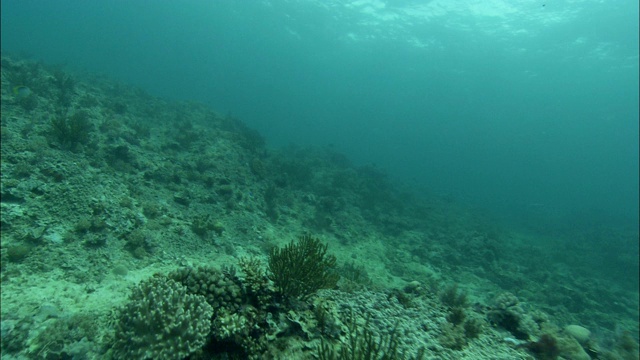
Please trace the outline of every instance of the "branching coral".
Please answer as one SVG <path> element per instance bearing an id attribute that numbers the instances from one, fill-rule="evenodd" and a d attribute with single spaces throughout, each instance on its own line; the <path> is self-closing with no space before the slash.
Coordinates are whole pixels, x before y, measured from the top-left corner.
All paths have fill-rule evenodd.
<path id="1" fill-rule="evenodd" d="M 63 147 L 69 149 L 73 149 L 78 144 L 84 144 L 88 142 L 92 129 L 92 125 L 89 119 L 89 114 L 85 111 L 80 111 L 68 116 L 62 114 L 51 119 L 51 133 L 54 139 Z"/>
<path id="2" fill-rule="evenodd" d="M 213 309 L 207 302 L 204 296 L 187 293 L 186 287 L 164 276 L 157 275 L 152 278 L 141 283 L 134 289 L 128 304 L 120 310 L 115 336 L 115 342 L 113 348 L 115 358 L 128 359 L 182 359 L 202 347 L 205 343 L 210 332 Z"/>
<path id="3" fill-rule="evenodd" d="M 405 352 L 398 349 L 400 344 L 398 338 L 397 328 L 392 329 L 391 332 L 382 335 L 376 336 L 374 332 L 370 327 L 369 316 L 367 316 L 363 327 L 358 326 L 355 315 L 352 311 L 349 316 L 347 326 L 349 330 L 346 343 L 341 345 L 339 350 L 331 346 L 323 339 L 317 349 L 317 357 L 321 360 L 391 360 L 402 359 L 419 360 L 424 358 L 424 348 L 420 348 L 414 356 L 410 356 Z"/>
<path id="4" fill-rule="evenodd" d="M 322 244 L 319 240 L 310 236 L 302 236 L 297 243 L 292 242 L 283 248 L 275 248 L 270 251 L 268 265 L 269 277 L 274 283 L 279 293 L 286 297 L 304 300 L 321 288 L 333 288 L 339 279 L 339 275 L 335 272 L 336 256 L 326 254 L 327 246 Z"/>

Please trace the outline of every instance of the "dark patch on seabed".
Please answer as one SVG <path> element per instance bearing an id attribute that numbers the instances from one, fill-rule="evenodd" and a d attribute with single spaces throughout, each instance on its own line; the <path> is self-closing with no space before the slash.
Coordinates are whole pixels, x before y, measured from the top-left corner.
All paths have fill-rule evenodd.
<path id="1" fill-rule="evenodd" d="M 638 253 L 619 252 L 616 244 L 637 243 L 638 234 L 609 229 L 599 230 L 617 267 L 601 270 L 587 241 L 546 238 L 499 226 L 478 212 L 441 199 L 420 200 L 396 189 L 379 169 L 352 165 L 343 155 L 327 149 L 292 147 L 280 150 L 268 149 L 261 135 L 238 120 L 195 103 L 167 101 L 149 96 L 143 91 L 105 78 L 80 76 L 52 66 L 2 55 L 2 182 L 1 193 L 2 359 L 461 359 L 638 359 Z"/>

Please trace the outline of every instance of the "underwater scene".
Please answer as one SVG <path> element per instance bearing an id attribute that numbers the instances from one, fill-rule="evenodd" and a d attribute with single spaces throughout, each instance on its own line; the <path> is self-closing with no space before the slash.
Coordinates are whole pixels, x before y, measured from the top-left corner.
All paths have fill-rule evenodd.
<path id="1" fill-rule="evenodd" d="M 1 100 L 0 267 L 1 359 L 14 360 L 155 359 L 482 360 L 627 360 L 639 358 L 639 154 L 638 1 L 625 0 L 215 0 L 151 1 L 3 0 L 1 6 Z"/>

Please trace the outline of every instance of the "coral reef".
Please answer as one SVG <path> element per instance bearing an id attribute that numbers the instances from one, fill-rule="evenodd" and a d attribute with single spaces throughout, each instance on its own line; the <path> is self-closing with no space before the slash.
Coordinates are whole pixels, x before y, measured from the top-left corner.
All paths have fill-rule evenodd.
<path id="1" fill-rule="evenodd" d="M 264 325 L 267 307 L 270 297 L 261 290 L 257 273 L 251 271 L 257 271 L 257 262 L 250 265 L 241 261 L 243 269 L 250 271 L 245 282 L 236 276 L 235 267 L 225 267 L 220 270 L 211 267 L 187 268 L 182 268 L 170 273 L 169 277 L 184 285 L 189 294 L 196 294 L 204 298 L 213 309 L 213 316 L 211 325 L 212 335 L 203 352 L 211 354 L 224 354 L 246 358 L 253 358 L 260 355 L 264 350 L 263 337 L 265 329 L 261 329 L 260 324 Z"/>
<path id="2" fill-rule="evenodd" d="M 188 293 L 187 288 L 175 281 L 162 275 L 157 275 L 140 283 L 133 291 L 128 302 L 120 311 L 117 322 L 113 347 L 113 353 L 115 358 L 138 359 L 182 359 L 199 349 L 205 344 L 210 331 L 213 308 L 207 302 L 204 296 Z"/>
<path id="3" fill-rule="evenodd" d="M 367 316 L 363 326 L 359 326 L 355 315 L 351 313 L 347 322 L 348 332 L 346 343 L 341 345 L 339 350 L 329 345 L 324 339 L 318 347 L 317 352 L 318 359 L 323 360 L 394 360 L 398 359 L 415 360 L 423 359 L 425 354 L 423 347 L 418 351 L 416 355 L 410 356 L 399 350 L 397 327 L 394 327 L 391 331 L 380 336 L 376 336 L 374 332 L 369 328 L 370 324 L 370 317 Z"/>
<path id="4" fill-rule="evenodd" d="M 169 274 L 169 278 L 174 280 L 186 287 L 188 293 L 202 296 L 213 309 L 216 313 L 221 310 L 225 310 L 229 312 L 233 312 L 237 311 L 245 300 L 244 292 L 233 268 L 228 268 L 228 271 L 222 271 L 212 267 L 201 267 L 197 268 L 181 268 Z"/>
<path id="5" fill-rule="evenodd" d="M 487 315 L 489 320 L 494 324 L 507 330 L 513 334 L 517 339 L 528 340 L 531 335 L 538 335 L 540 330 L 538 325 L 528 313 L 524 310 L 516 296 L 510 293 L 506 292 L 500 294 L 493 299 L 491 308 Z"/>
<path id="6" fill-rule="evenodd" d="M 319 350 L 328 358 L 362 358 L 363 354 L 416 357 L 444 359 L 525 359 L 555 356 L 543 334 L 555 338 L 560 357 L 567 359 L 638 359 L 637 280 L 637 248 L 637 232 L 588 234 L 566 240 L 567 251 L 558 251 L 559 238 L 548 239 L 500 226 L 477 209 L 472 209 L 445 195 L 422 199 L 402 190 L 374 165 L 356 166 L 332 148 L 267 147 L 260 135 L 232 116 L 218 114 L 200 103 L 165 101 L 138 89 L 102 77 L 71 73 L 36 62 L 15 59 L 2 55 L 2 155 L 0 264 L 2 283 L 2 356 L 8 360 L 28 358 L 66 359 L 102 358 L 277 359 L 317 359 Z M 635 244 L 609 271 L 602 271 L 600 255 L 593 251 L 593 238 L 611 260 L 630 244 Z M 580 324 L 591 331 L 588 340 L 562 329 L 568 324 Z M 274 249 L 279 239 L 290 239 L 309 231 L 315 234 Z"/>

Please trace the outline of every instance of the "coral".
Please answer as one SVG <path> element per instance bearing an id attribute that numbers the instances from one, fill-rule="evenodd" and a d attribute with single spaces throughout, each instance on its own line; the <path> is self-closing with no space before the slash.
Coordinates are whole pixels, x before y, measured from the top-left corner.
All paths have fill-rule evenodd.
<path id="1" fill-rule="evenodd" d="M 226 312 L 217 315 L 213 323 L 214 335 L 216 339 L 223 340 L 230 338 L 234 338 L 241 339 L 247 336 L 251 328 L 250 325 L 250 321 L 245 317 L 238 313 L 231 313 Z"/>
<path id="2" fill-rule="evenodd" d="M 79 111 L 69 116 L 64 115 L 64 114 L 53 117 L 50 124 L 52 137 L 65 149 L 74 149 L 79 144 L 86 144 L 89 140 L 90 134 L 93 127 L 89 119 L 89 114 L 85 111 Z"/>
<path id="3" fill-rule="evenodd" d="M 341 274 L 340 289 L 344 291 L 351 292 L 358 290 L 361 290 L 373 287 L 373 283 L 368 274 L 364 266 L 360 265 L 356 265 L 353 261 L 342 264 L 344 265 L 338 269 L 340 274 Z"/>
<path id="4" fill-rule="evenodd" d="M 221 311 L 216 317 L 213 323 L 212 331 L 215 341 L 211 345 L 212 348 L 224 349 L 225 355 L 233 358 L 234 355 L 244 359 L 251 358 L 263 358 L 258 355 L 264 351 L 265 347 L 264 338 L 259 330 L 258 319 L 258 314 L 255 308 L 251 306 L 245 306 L 239 311 L 234 313 L 230 313 L 225 310 Z M 234 350 L 230 351 L 225 347 L 230 347 Z"/>
<path id="5" fill-rule="evenodd" d="M 414 305 L 413 300 L 414 300 L 412 295 L 405 292 L 399 289 L 392 289 L 389 293 L 388 295 L 389 299 L 395 298 L 398 303 L 402 306 L 406 308 L 413 307 Z"/>
<path id="6" fill-rule="evenodd" d="M 265 207 L 265 212 L 267 216 L 272 223 L 276 223 L 278 218 L 277 201 L 277 191 L 275 185 L 271 184 L 266 188 L 264 195 Z"/>
<path id="7" fill-rule="evenodd" d="M 237 275 L 234 267 L 224 267 L 220 270 L 211 267 L 189 268 L 182 268 L 168 275 L 187 287 L 189 293 L 202 295 L 213 308 L 214 312 L 214 317 L 212 321 L 212 339 L 203 350 L 208 355 L 214 355 L 233 358 L 252 359 L 259 359 L 265 347 L 263 334 L 259 324 L 265 323 L 263 318 L 266 314 L 263 310 L 271 301 L 271 291 L 267 289 L 268 283 L 266 276 L 257 259 L 241 259 L 240 265 L 245 275 L 244 282 Z"/>
<path id="8" fill-rule="evenodd" d="M 244 302 L 246 297 L 242 288 L 240 280 L 236 276 L 233 268 L 227 268 L 224 272 L 212 267 L 186 268 L 179 269 L 169 274 L 169 277 L 186 287 L 189 293 L 203 296 L 212 307 L 217 314 L 221 310 L 225 310 L 230 313 L 237 311 Z"/>
<path id="9" fill-rule="evenodd" d="M 256 157 L 255 157 L 249 162 L 249 166 L 251 171 L 258 179 L 262 179 L 266 178 L 268 173 L 264 163 L 260 158 Z"/>
<path id="10" fill-rule="evenodd" d="M 239 260 L 240 268 L 244 274 L 243 284 L 250 302 L 257 307 L 266 307 L 272 299 L 272 294 L 273 292 L 269 284 L 268 278 L 260 260 L 254 257 L 244 257 Z"/>
<path id="11" fill-rule="evenodd" d="M 457 283 L 442 291 L 440 295 L 440 299 L 447 308 L 448 312 L 446 316 L 448 323 L 443 326 L 443 330 L 439 340 L 443 346 L 456 350 L 461 350 L 467 345 L 469 339 L 473 339 L 478 337 L 482 331 L 483 325 L 483 321 L 477 318 L 468 316 L 466 309 L 468 302 L 467 295 L 463 292 L 458 290 Z"/>
<path id="12" fill-rule="evenodd" d="M 35 109 L 38 105 L 38 100 L 37 96 L 32 93 L 31 93 L 26 96 L 20 97 L 16 100 L 17 104 L 22 107 L 25 111 L 29 112 Z"/>
<path id="13" fill-rule="evenodd" d="M 363 327 L 358 327 L 356 316 L 352 313 L 350 313 L 347 325 L 349 330 L 348 335 L 347 342 L 338 349 L 330 345 L 322 338 L 321 343 L 317 348 L 317 358 L 321 360 L 369 360 L 420 359 L 424 358 L 424 349 L 422 348 L 413 356 L 409 356 L 405 353 L 398 350 L 399 345 L 397 327 L 393 328 L 390 332 L 376 336 L 373 330 L 369 326 L 370 317 L 367 316 Z"/>
<path id="14" fill-rule="evenodd" d="M 557 342 L 558 354 L 561 358 L 565 359 L 578 360 L 584 360 L 601 359 L 600 355 L 597 350 L 590 347 L 584 347 L 575 339 L 569 336 L 565 337 L 556 337 Z M 592 351 L 591 355 L 585 350 L 589 349 Z"/>
<path id="15" fill-rule="evenodd" d="M 3 318 L 0 323 L 1 333 L 1 339 L 0 346 L 3 355 L 12 353 L 16 353 L 24 349 L 28 345 L 26 345 L 29 338 L 29 332 L 33 325 L 34 320 L 33 317 L 26 316 L 19 319 Z"/>
<path id="16" fill-rule="evenodd" d="M 76 313 L 58 318 L 47 320 L 46 331 L 41 331 L 30 344 L 31 352 L 39 354 L 37 358 L 48 359 L 64 359 L 75 358 L 80 359 L 87 358 L 91 358 L 91 353 L 98 349 L 96 342 L 98 335 L 98 327 L 95 320 L 95 317 L 89 314 L 80 314 Z"/>
<path id="17" fill-rule="evenodd" d="M 333 303 L 319 297 L 312 308 L 314 318 L 316 323 L 316 329 L 324 336 L 332 338 L 338 338 L 342 331 L 341 324 L 337 319 L 339 317 L 336 311 L 336 309 Z"/>
<path id="18" fill-rule="evenodd" d="M 126 336 L 134 336 L 130 327 L 126 332 L 119 330 L 114 349 L 114 358 L 164 359 L 201 358 L 205 356 L 217 356 L 248 359 L 259 359 L 265 348 L 263 333 L 260 325 L 265 323 L 264 318 L 266 314 L 262 309 L 269 301 L 259 302 L 237 276 L 233 267 L 224 267 L 220 270 L 212 267 L 202 267 L 196 268 L 187 267 L 176 270 L 165 277 L 157 275 L 149 281 L 150 285 L 141 285 L 145 290 L 136 290 L 136 302 L 147 302 L 141 308 L 151 308 L 157 301 L 163 306 L 160 310 L 192 317 L 189 321 L 177 322 L 181 333 L 172 333 L 168 336 L 176 344 L 167 344 L 179 350 L 173 358 L 164 352 L 165 343 L 153 344 L 153 348 L 144 344 L 134 346 L 135 353 L 126 347 Z M 168 328 L 175 328 L 169 321 L 164 321 L 162 314 L 143 312 L 138 305 L 134 310 L 121 311 L 121 318 L 132 317 L 138 322 L 133 329 L 142 328 L 152 328 L 153 324 L 164 322 Z M 266 276 L 259 267 L 257 260 L 247 260 L 249 271 L 255 271 L 246 279 L 267 284 Z M 160 288 L 160 294 L 144 295 L 152 291 L 155 286 Z M 165 334 L 154 330 L 154 334 L 167 338 Z M 263 288 L 257 287 L 255 291 L 263 291 Z M 153 339 L 144 339 L 149 343 Z M 185 326 L 191 323 L 191 328 Z M 191 353 L 197 350 L 196 355 Z"/>
<path id="19" fill-rule="evenodd" d="M 588 345 L 591 337 L 591 334 L 589 330 L 583 327 L 578 325 L 573 324 L 565 327 L 564 329 L 565 333 L 576 340 L 581 344 Z"/>
<path id="20" fill-rule="evenodd" d="M 623 330 L 615 335 L 613 347 L 611 350 L 603 350 L 591 355 L 593 359 L 612 360 L 635 360 L 640 358 L 640 354 L 637 339 L 637 332 L 634 334 L 627 330 Z"/>
<path id="21" fill-rule="evenodd" d="M 274 283 L 279 293 L 285 297 L 304 300 L 321 288 L 333 288 L 339 279 L 339 275 L 334 272 L 336 261 L 335 256 L 325 254 L 328 246 L 322 244 L 319 240 L 310 236 L 302 236 L 297 243 L 292 242 L 282 249 L 275 248 L 270 251 L 268 265 L 269 277 Z"/>
<path id="22" fill-rule="evenodd" d="M 24 244 L 17 244 L 8 247 L 6 252 L 7 256 L 7 260 L 11 262 L 20 262 L 27 258 L 32 252 L 33 246 L 28 245 Z"/>
<path id="23" fill-rule="evenodd" d="M 53 71 L 53 75 L 52 80 L 54 86 L 57 90 L 57 106 L 64 108 L 68 108 L 71 104 L 71 98 L 74 93 L 75 89 L 75 81 L 70 75 L 66 74 L 63 70 L 58 68 Z"/>
<path id="24" fill-rule="evenodd" d="M 462 350 L 467 344 L 467 340 L 465 336 L 465 332 L 463 327 L 461 326 L 454 325 L 450 323 L 445 323 L 441 329 L 441 334 L 438 339 L 441 345 L 447 348 L 455 350 Z"/>
<path id="25" fill-rule="evenodd" d="M 531 316 L 525 312 L 516 296 L 510 293 L 506 292 L 497 296 L 493 301 L 493 303 L 487 315 L 490 322 L 509 331 L 517 338 L 521 340 L 528 340 L 531 335 L 536 335 L 540 332 L 540 328 Z"/>
<path id="26" fill-rule="evenodd" d="M 215 232 L 220 237 L 224 231 L 224 225 L 220 221 L 216 221 L 208 214 L 195 217 L 191 224 L 191 230 L 197 235 L 203 238 L 205 238 L 209 233 L 211 231 Z"/>
<path id="27" fill-rule="evenodd" d="M 463 292 L 458 290 L 458 285 L 454 284 L 443 291 L 440 295 L 440 299 L 442 303 L 451 309 L 456 308 L 462 308 L 467 306 L 468 302 L 467 295 Z"/>
<path id="28" fill-rule="evenodd" d="M 446 318 L 448 322 L 454 325 L 458 325 L 462 324 L 465 320 L 466 316 L 466 314 L 463 308 L 459 307 L 456 307 L 451 309 L 447 315 Z"/>
<path id="29" fill-rule="evenodd" d="M 186 287 L 167 277 L 157 275 L 142 282 L 133 290 L 128 302 L 119 312 L 118 321 L 116 325 L 115 340 L 113 347 L 114 357 L 125 359 L 182 359 L 202 347 L 205 343 L 209 334 L 213 309 L 207 302 L 204 296 L 189 294 Z"/>
<path id="30" fill-rule="evenodd" d="M 132 254 L 136 259 L 141 259 L 152 253 L 154 248 L 151 239 L 150 235 L 143 231 L 142 229 L 138 228 L 129 233 L 125 238 L 126 243 L 124 248 Z"/>
<path id="31" fill-rule="evenodd" d="M 463 323 L 465 335 L 468 339 L 473 339 L 478 337 L 482 333 L 484 325 L 484 321 L 477 318 L 471 318 Z"/>
<path id="32" fill-rule="evenodd" d="M 522 346 L 534 355 L 536 359 L 545 360 L 552 360 L 557 358 L 560 353 L 556 338 L 552 336 L 547 334 L 543 334 L 538 341 L 530 342 Z"/>
<path id="33" fill-rule="evenodd" d="M 479 318 L 473 318 L 465 319 L 467 315 L 461 308 L 454 308 L 455 311 L 451 312 L 447 317 L 448 323 L 443 324 L 441 329 L 442 331 L 438 341 L 445 347 L 456 350 L 460 350 L 467 346 L 469 340 L 473 339 L 478 337 L 482 331 L 483 323 Z M 451 317 L 456 317 L 456 319 L 451 319 Z"/>

